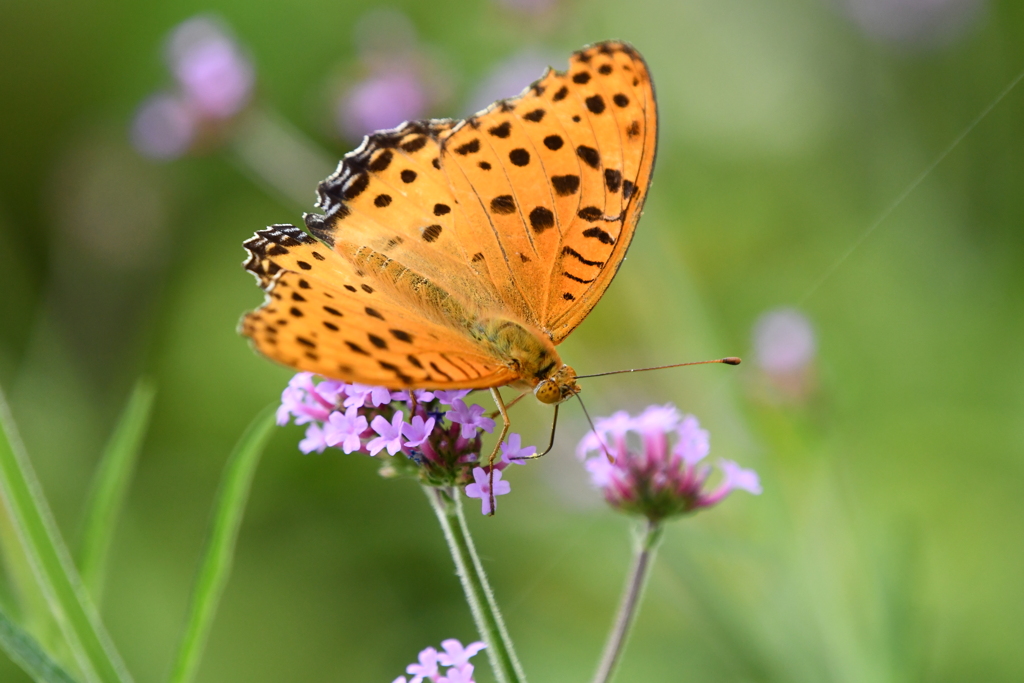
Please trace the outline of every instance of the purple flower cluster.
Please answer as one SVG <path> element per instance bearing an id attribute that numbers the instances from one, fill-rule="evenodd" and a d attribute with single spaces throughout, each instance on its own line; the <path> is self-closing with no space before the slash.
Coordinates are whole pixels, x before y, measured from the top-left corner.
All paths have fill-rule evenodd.
<path id="1" fill-rule="evenodd" d="M 250 101 L 255 81 L 255 71 L 250 61 L 220 22 L 210 17 L 198 16 L 184 21 L 173 30 L 168 41 L 166 55 L 169 68 L 177 86 L 171 91 L 160 92 L 147 99 L 137 110 L 132 127 L 132 143 L 144 155 L 159 159 L 173 159 L 198 146 L 202 138 L 209 137 L 243 110 Z"/>
<path id="2" fill-rule="evenodd" d="M 421 683 L 427 681 L 434 683 L 474 683 L 472 677 L 474 666 L 469 663 L 469 659 L 487 646 L 481 642 L 474 642 L 464 647 L 458 639 L 447 639 L 441 643 L 442 651 L 438 652 L 434 647 L 428 647 L 419 653 L 417 662 L 409 665 L 405 671 L 413 677 L 407 680 L 405 676 L 397 677 L 392 683 Z M 445 672 L 440 669 L 447 666 Z"/>
<path id="3" fill-rule="evenodd" d="M 707 490 L 706 486 L 711 467 L 700 464 L 709 453 L 709 435 L 692 415 L 683 416 L 673 405 L 653 405 L 634 418 L 622 410 L 595 422 L 596 431 L 589 432 L 578 445 L 577 455 L 584 463 L 594 486 L 602 491 L 608 503 L 620 510 L 644 515 L 654 521 L 715 505 L 736 488 L 760 495 L 761 489 L 757 474 L 730 461 L 721 460 L 719 466 L 723 476 L 717 487 Z"/>
<path id="4" fill-rule="evenodd" d="M 501 460 L 495 463 L 493 475 L 481 460 L 482 434 L 494 430 L 495 421 L 486 415 L 483 406 L 464 403 L 469 390 L 437 391 L 420 390 L 400 391 L 321 378 L 309 373 L 297 373 L 282 394 L 282 401 L 277 413 L 277 423 L 282 426 L 293 420 L 296 424 L 309 426 L 299 448 L 303 453 L 322 452 L 330 446 L 348 453 L 365 453 L 371 456 L 400 455 L 405 457 L 388 460 L 381 472 L 387 475 L 412 474 L 431 486 L 465 486 L 467 496 L 481 499 L 483 514 L 491 514 L 492 488 L 494 497 L 510 493 L 510 484 L 502 479 L 502 470 L 511 464 L 523 464 L 537 449 L 522 446 L 520 435 L 511 433 L 501 447 Z"/>

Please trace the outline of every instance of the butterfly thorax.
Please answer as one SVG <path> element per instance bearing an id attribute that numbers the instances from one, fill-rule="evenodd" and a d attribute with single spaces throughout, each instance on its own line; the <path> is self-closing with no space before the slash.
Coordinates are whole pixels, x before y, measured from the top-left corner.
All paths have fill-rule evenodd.
<path id="1" fill-rule="evenodd" d="M 575 372 L 571 367 L 563 363 L 552 342 L 541 332 L 526 324 L 500 317 L 482 320 L 478 329 L 479 341 L 487 346 L 489 351 L 503 360 L 518 377 L 513 386 L 532 389 L 540 402 L 550 404 L 560 403 L 579 391 L 575 381 Z"/>

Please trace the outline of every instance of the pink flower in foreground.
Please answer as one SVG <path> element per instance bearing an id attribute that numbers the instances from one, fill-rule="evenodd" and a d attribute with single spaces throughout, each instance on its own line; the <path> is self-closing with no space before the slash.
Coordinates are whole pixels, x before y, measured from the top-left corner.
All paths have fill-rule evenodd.
<path id="1" fill-rule="evenodd" d="M 462 666 L 468 663 L 468 660 L 487 646 L 481 642 L 474 642 L 464 647 L 458 639 L 445 639 L 441 644 L 444 652 L 440 653 L 438 658 L 440 663 L 445 666 Z"/>
<path id="2" fill-rule="evenodd" d="M 497 496 L 508 494 L 511 488 L 509 482 L 502 481 L 502 472 L 496 469 L 493 473 L 493 496 L 491 495 L 492 487 L 491 475 L 481 467 L 477 467 L 472 470 L 475 483 L 467 485 L 465 492 L 468 497 L 481 499 L 483 515 L 491 515 L 494 511 L 491 506 L 493 498 L 495 508 L 497 504 Z"/>
<path id="3" fill-rule="evenodd" d="M 345 413 L 335 411 L 330 414 L 328 422 L 325 426 L 326 442 L 329 446 L 341 447 L 345 453 L 351 453 L 360 450 L 362 446 L 361 435 L 367 430 L 368 424 L 366 418 L 358 413 L 356 408 L 349 408 Z"/>
<path id="4" fill-rule="evenodd" d="M 433 391 L 419 389 L 410 391 L 393 391 L 383 387 L 353 384 L 298 372 L 282 393 L 282 401 L 277 413 L 278 424 L 285 425 L 290 421 L 307 426 L 305 437 L 298 446 L 303 453 L 321 453 L 331 446 L 347 453 L 368 453 L 387 462 L 381 466 L 381 474 L 388 477 L 410 475 L 428 486 L 450 488 L 476 487 L 474 470 L 487 465 L 486 456 L 481 460 L 482 433 L 494 429 L 495 421 L 485 416 L 483 406 L 465 404 L 463 400 L 469 390 Z M 523 445 L 519 434 L 510 434 L 502 446 L 502 460 L 495 463 L 495 495 L 508 494 L 509 483 L 502 480 L 499 471 L 511 463 L 524 464 L 523 458 L 537 452 L 535 447 Z M 483 480 L 485 488 L 491 483 L 486 473 Z"/>
<path id="5" fill-rule="evenodd" d="M 462 425 L 461 434 L 462 438 L 472 438 L 477 428 L 482 429 L 487 432 L 491 432 L 495 425 L 494 420 L 483 416 L 485 409 L 481 406 L 476 404 L 468 405 L 461 399 L 455 399 L 452 405 L 452 409 L 445 414 L 445 418 Z"/>
<path id="6" fill-rule="evenodd" d="M 384 417 L 379 415 L 374 418 L 370 426 L 380 436 L 368 442 L 367 446 L 371 455 L 375 455 L 386 448 L 390 455 L 394 455 L 402 448 L 401 439 L 403 424 L 403 415 L 402 411 L 397 411 L 390 422 Z"/>
<path id="7" fill-rule="evenodd" d="M 408 683 L 420 683 L 425 680 L 435 683 L 473 683 L 472 675 L 474 667 L 467 661 L 486 646 L 480 642 L 474 642 L 465 647 L 456 639 L 448 639 L 442 642 L 444 652 L 440 653 L 433 647 L 426 648 L 419 653 L 417 662 L 409 665 L 405 671 L 413 676 Z M 407 683 L 405 676 L 400 676 L 392 683 Z M 446 672 L 441 669 L 448 666 Z"/>
<path id="8" fill-rule="evenodd" d="M 523 447 L 521 443 L 521 436 L 517 433 L 510 433 L 506 441 L 501 444 L 501 459 L 504 464 L 510 464 L 525 465 L 528 459 L 536 453 L 538 449 L 534 446 Z"/>
<path id="9" fill-rule="evenodd" d="M 704 490 L 711 468 L 698 465 L 709 453 L 708 432 L 700 428 L 696 417 L 682 415 L 671 405 L 650 407 L 634 419 L 621 412 L 612 417 L 596 420 L 597 431 L 586 435 L 577 449 L 594 486 L 602 491 L 607 502 L 617 509 L 644 515 L 654 521 L 712 506 L 737 489 L 760 495 L 761 489 L 757 474 L 730 461 L 721 460 L 722 480 L 713 491 Z M 631 444 L 630 433 L 639 444 L 638 448 Z M 609 461 L 605 454 L 605 448 L 614 461 Z"/>

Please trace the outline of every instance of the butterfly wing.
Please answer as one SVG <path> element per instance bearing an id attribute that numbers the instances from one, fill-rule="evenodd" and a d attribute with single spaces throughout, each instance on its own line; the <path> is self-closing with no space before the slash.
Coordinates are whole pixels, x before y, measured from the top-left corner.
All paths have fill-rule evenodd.
<path id="1" fill-rule="evenodd" d="M 318 186 L 318 205 L 325 213 L 305 215 L 306 227 L 322 244 L 292 226 L 273 226 L 244 243 L 251 255 L 245 265 L 269 294 L 265 305 L 242 319 L 242 330 L 262 353 L 287 365 L 350 381 L 388 386 L 478 388 L 504 385 L 520 378 L 479 336 L 479 321 L 500 316 L 528 323 L 558 344 L 586 315 L 609 284 L 627 249 L 650 178 L 656 135 L 656 117 L 649 75 L 640 56 L 625 43 L 602 43 L 575 54 L 568 73 L 550 71 L 517 99 L 499 102 L 467 121 L 440 120 L 413 122 L 368 136 L 361 146 L 343 158 L 337 171 Z"/>
<path id="2" fill-rule="evenodd" d="M 505 268 L 491 268 L 502 277 L 510 277 L 526 304 L 525 319 L 546 332 L 556 345 L 583 320 L 609 285 L 623 259 L 633 235 L 650 182 L 657 140 L 657 115 L 653 86 L 645 62 L 629 44 L 607 41 L 574 53 L 567 72 L 550 71 L 516 99 L 499 101 L 480 114 L 454 127 L 444 141 L 441 166 L 447 173 L 457 199 L 475 222 L 493 226 Z"/>
<path id="3" fill-rule="evenodd" d="M 505 385 L 517 377 L 474 345 L 468 336 L 430 319 L 400 299 L 382 278 L 373 278 L 293 226 L 274 226 L 258 232 L 243 244 L 250 255 L 243 266 L 255 276 L 268 297 L 263 306 L 244 316 L 240 328 L 259 352 L 287 366 L 351 382 L 394 387 L 478 388 Z"/>

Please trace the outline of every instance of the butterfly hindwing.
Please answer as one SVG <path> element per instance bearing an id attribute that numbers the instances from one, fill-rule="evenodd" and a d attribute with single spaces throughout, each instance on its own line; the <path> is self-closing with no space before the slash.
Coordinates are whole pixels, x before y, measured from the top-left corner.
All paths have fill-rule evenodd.
<path id="1" fill-rule="evenodd" d="M 390 292 L 379 286 L 379 280 L 360 273 L 347 261 L 293 226 L 275 226 L 261 231 L 244 244 L 250 255 L 244 267 L 255 275 L 267 294 L 266 304 L 242 318 L 241 330 L 261 353 L 288 366 L 352 382 L 389 386 L 468 388 L 487 387 L 510 382 L 515 376 L 471 344 L 467 336 L 426 318 L 421 310 L 407 307 Z"/>

